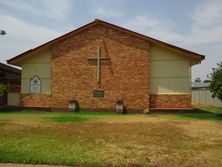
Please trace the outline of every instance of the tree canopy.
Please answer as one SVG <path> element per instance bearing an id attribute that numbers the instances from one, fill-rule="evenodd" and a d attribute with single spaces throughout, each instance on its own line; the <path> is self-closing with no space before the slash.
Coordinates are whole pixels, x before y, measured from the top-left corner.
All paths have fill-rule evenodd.
<path id="1" fill-rule="evenodd" d="M 6 91 L 7 87 L 5 84 L 1 83 L 0 84 L 0 96 L 3 95 L 4 92 Z"/>
<path id="2" fill-rule="evenodd" d="M 201 82 L 201 80 L 198 76 L 195 80 L 195 82 Z"/>
<path id="3" fill-rule="evenodd" d="M 210 86 L 210 90 L 212 93 L 212 97 L 216 97 L 222 101 L 222 62 L 221 62 L 217 64 L 219 66 L 216 68 L 211 69 L 214 71 L 210 74 L 211 81 Z"/>
<path id="4" fill-rule="evenodd" d="M 0 35 L 3 35 L 1 36 L 6 35 L 6 32 L 4 30 L 0 30 Z"/>

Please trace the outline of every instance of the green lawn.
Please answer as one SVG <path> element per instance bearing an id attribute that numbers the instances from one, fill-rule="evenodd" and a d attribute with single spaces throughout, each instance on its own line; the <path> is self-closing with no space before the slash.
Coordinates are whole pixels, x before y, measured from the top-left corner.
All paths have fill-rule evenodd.
<path id="1" fill-rule="evenodd" d="M 92 166 L 167 166 L 171 167 L 176 166 L 222 166 L 222 109 L 210 108 L 203 108 L 201 109 L 195 109 L 194 113 L 190 114 L 151 114 L 147 115 L 139 114 L 131 114 L 123 115 L 115 113 L 100 113 L 81 111 L 77 113 L 29 111 L 18 111 L 1 109 L 0 114 L 0 162 L 30 163 L 39 164 L 54 164 L 69 165 Z"/>

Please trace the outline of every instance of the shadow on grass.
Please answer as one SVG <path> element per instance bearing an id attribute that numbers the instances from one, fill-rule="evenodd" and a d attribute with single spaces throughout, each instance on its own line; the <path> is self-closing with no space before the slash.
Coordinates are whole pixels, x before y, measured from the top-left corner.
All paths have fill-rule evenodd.
<path id="1" fill-rule="evenodd" d="M 28 115 L 39 114 L 37 115 L 45 114 L 43 115 L 47 114 L 50 114 L 51 112 L 47 110 L 36 110 L 28 109 L 24 109 L 17 107 L 19 108 L 15 107 L 3 107 L 5 108 L 0 108 L 0 114 L 16 114 L 21 115 L 19 114 L 23 115 L 23 114 Z"/>
<path id="2" fill-rule="evenodd" d="M 194 108 L 193 111 L 185 112 L 186 111 L 180 112 L 181 111 L 172 112 L 174 111 L 166 112 L 156 113 L 152 113 L 147 116 L 152 117 L 160 117 L 174 119 L 188 119 L 205 120 L 209 120 L 222 121 L 222 108 Z"/>
<path id="3" fill-rule="evenodd" d="M 3 112 L 1 113 L 6 112 L 13 112 L 22 111 L 22 109 L 18 107 L 19 108 L 11 107 L 0 107 L 0 112 Z"/>
<path id="4" fill-rule="evenodd" d="M 92 120 L 89 118 L 78 116 L 57 116 L 59 117 L 54 117 L 50 118 L 53 122 L 64 123 L 79 122 L 86 122 Z"/>
<path id="5" fill-rule="evenodd" d="M 49 113 L 60 114 L 58 115 L 62 114 L 66 114 L 81 115 L 85 115 L 106 116 L 119 115 L 119 113 L 113 112 L 92 112 L 82 109 L 81 108 L 79 112 L 65 111 L 53 111 L 53 112 L 47 109 L 33 109 L 17 107 L 11 107 L 5 106 L 7 107 L 1 107 L 0 109 L 0 113 L 11 113 L 15 112 L 28 113 L 26 114 L 31 113 L 29 114 L 38 113 Z"/>
<path id="6" fill-rule="evenodd" d="M 177 114 L 176 116 L 179 118 L 185 119 L 189 118 L 187 119 L 192 119 L 207 120 L 222 120 L 222 115 L 221 113 L 217 113 L 211 112 L 206 109 L 203 109 L 195 108 L 192 113 Z"/>

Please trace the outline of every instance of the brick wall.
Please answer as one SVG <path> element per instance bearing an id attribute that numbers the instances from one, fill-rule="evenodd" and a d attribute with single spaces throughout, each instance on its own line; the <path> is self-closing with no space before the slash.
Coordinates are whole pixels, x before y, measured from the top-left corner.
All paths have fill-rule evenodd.
<path id="1" fill-rule="evenodd" d="M 74 98 L 79 102 L 80 108 L 84 108 L 96 111 L 110 111 L 115 110 L 115 103 L 117 98 L 123 98 L 128 111 L 133 112 L 141 112 L 149 108 L 173 108 L 178 109 L 191 108 L 191 95 L 186 94 L 180 95 L 159 95 L 153 94 L 149 95 L 150 81 L 150 46 L 149 42 L 143 40 L 122 32 L 101 25 L 97 25 L 93 27 L 67 39 L 53 45 L 52 48 L 51 91 L 51 95 L 47 94 L 21 94 L 21 105 L 25 107 L 50 107 L 54 110 L 66 110 L 68 107 L 68 101 Z M 101 60 L 100 74 L 101 78 L 98 84 L 96 80 L 96 60 L 89 60 L 87 58 L 96 57 L 97 51 L 97 46 L 100 46 L 102 56 L 111 58 L 108 60 Z M 92 96 L 93 90 L 105 90 L 105 98 L 96 98 Z"/>
<path id="2" fill-rule="evenodd" d="M 150 108 L 166 109 L 173 108 L 171 109 L 175 109 L 186 108 L 184 109 L 192 108 L 191 101 L 191 95 L 187 94 L 177 95 L 170 95 L 172 94 L 166 95 L 159 95 L 154 94 L 150 95 Z"/>
<path id="3" fill-rule="evenodd" d="M 123 98 L 126 106 L 129 110 L 141 111 L 149 108 L 149 63 L 149 44 L 148 42 L 130 35 L 101 25 L 98 25 L 56 44 L 52 48 L 52 107 L 57 108 L 68 108 L 68 101 L 74 98 L 78 100 L 81 107 L 94 109 L 98 108 L 107 110 L 115 108 L 115 102 L 117 98 Z M 89 57 L 96 56 L 97 46 L 101 46 L 101 53 L 103 56 L 107 56 L 111 58 L 111 60 L 102 60 L 100 72 L 101 80 L 99 84 L 96 81 L 96 61 L 88 60 Z M 105 98 L 93 98 L 91 92 L 96 89 L 100 89 L 105 91 Z"/>
<path id="4" fill-rule="evenodd" d="M 51 107 L 51 95 L 49 94 L 30 94 L 26 93 L 28 94 L 21 94 L 20 97 L 20 102 L 21 106 L 26 107 L 38 107 L 42 108 L 46 107 L 47 108 Z"/>

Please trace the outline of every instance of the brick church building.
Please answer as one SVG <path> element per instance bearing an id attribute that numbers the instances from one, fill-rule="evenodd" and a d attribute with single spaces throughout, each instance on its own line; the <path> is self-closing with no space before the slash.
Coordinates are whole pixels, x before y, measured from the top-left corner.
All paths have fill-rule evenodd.
<path id="1" fill-rule="evenodd" d="M 21 92 L 20 97 L 20 105 L 24 107 L 31 107 L 50 108 L 53 110 L 65 110 L 68 108 L 70 99 L 74 99 L 78 101 L 80 108 L 91 110 L 111 111 L 115 109 L 116 102 L 118 98 L 123 99 L 126 109 L 130 112 L 143 112 L 144 110 L 167 109 L 191 109 L 191 66 L 198 64 L 204 59 L 203 55 L 186 50 L 144 35 L 134 32 L 101 20 L 96 20 L 88 24 L 44 44 L 19 55 L 9 60 L 8 63 L 17 66 L 22 67 Z"/>

